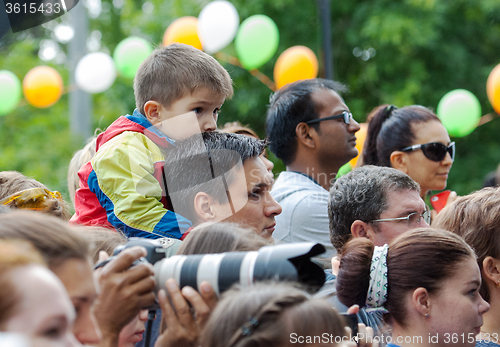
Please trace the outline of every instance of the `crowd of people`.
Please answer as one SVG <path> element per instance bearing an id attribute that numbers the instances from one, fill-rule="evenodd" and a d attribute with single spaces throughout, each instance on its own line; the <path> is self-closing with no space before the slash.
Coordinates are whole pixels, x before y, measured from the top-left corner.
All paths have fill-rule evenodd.
<path id="1" fill-rule="evenodd" d="M 357 155 L 356 133 L 360 128 L 341 95 L 347 88 L 340 83 L 320 78 L 294 82 L 272 94 L 266 120 L 266 140 L 262 140 L 250 129 L 234 122 L 218 128 L 217 115 L 225 100 L 234 94 L 230 74 L 212 57 L 187 45 L 174 44 L 155 50 L 141 65 L 133 82 L 137 109 L 130 115 L 121 116 L 103 132 L 89 140 L 68 165 L 68 185 L 71 202 L 34 179 L 14 171 L 0 172 L 0 345 L 25 347 L 72 346 L 125 347 L 175 347 L 396 346 L 500 346 L 500 190 L 489 187 L 460 198 L 452 191 L 439 214 L 425 202 L 431 191 L 444 189 L 455 157 L 455 144 L 433 111 L 420 105 L 404 106 L 380 105 L 370 114 L 367 138 L 356 169 L 336 179 L 338 169 Z M 278 280 L 279 265 L 265 269 L 276 279 L 247 286 L 260 257 L 286 257 L 286 252 L 261 252 L 283 244 L 305 243 L 326 250 L 313 259 L 322 277 L 320 289 L 297 282 Z M 189 268 L 191 272 L 164 278 L 159 259 L 178 259 L 176 266 Z M 274 181 L 273 163 L 267 159 L 267 146 L 287 167 Z M 240 273 L 240 283 L 228 283 L 227 273 Z M 288 259 L 291 269 L 301 263 L 299 257 Z M 206 253 L 214 256 L 203 263 Z"/>

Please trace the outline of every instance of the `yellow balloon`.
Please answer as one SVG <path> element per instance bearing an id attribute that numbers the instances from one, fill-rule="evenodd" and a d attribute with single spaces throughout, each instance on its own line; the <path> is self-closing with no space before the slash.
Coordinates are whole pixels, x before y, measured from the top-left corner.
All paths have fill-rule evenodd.
<path id="1" fill-rule="evenodd" d="M 190 45 L 202 51 L 202 45 L 200 40 L 198 36 L 198 19 L 195 17 L 189 16 L 179 18 L 170 24 L 166 30 L 163 37 L 163 45 L 166 46 L 176 42 Z"/>
<path id="2" fill-rule="evenodd" d="M 356 140 L 356 147 L 358 150 L 358 155 L 349 162 L 351 164 L 352 168 L 357 168 L 356 163 L 357 165 L 358 160 L 362 155 L 362 153 L 367 133 L 368 128 L 368 124 L 366 123 L 360 123 L 360 130 L 355 134 L 357 139 Z"/>
<path id="3" fill-rule="evenodd" d="M 40 108 L 48 108 L 57 102 L 61 98 L 63 87 L 63 82 L 59 73 L 54 69 L 48 66 L 39 66 L 30 70 L 25 76 L 23 82 L 23 90 L 26 100 L 33 106 Z"/>
<path id="4" fill-rule="evenodd" d="M 488 76 L 486 88 L 489 101 L 496 113 L 500 113 L 500 63 L 490 72 L 489 78 Z"/>
<path id="5" fill-rule="evenodd" d="M 318 74 L 318 61 L 316 56 L 312 50 L 304 46 L 293 46 L 284 51 L 278 58 L 275 64 L 273 74 L 277 89 L 281 88 L 285 85 L 299 80 L 316 78 Z"/>

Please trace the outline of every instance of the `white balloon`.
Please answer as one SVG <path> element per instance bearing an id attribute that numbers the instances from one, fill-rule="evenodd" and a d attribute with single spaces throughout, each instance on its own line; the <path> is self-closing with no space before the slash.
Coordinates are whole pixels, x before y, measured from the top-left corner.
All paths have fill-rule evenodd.
<path id="1" fill-rule="evenodd" d="M 198 35 L 201 41 L 204 51 L 211 54 L 219 51 L 228 45 L 235 37 L 239 26 L 239 16 L 235 7 L 227 1 L 213 1 L 206 5 L 200 13 L 198 17 Z"/>
<path id="2" fill-rule="evenodd" d="M 112 58 L 107 54 L 98 52 L 85 55 L 78 63 L 75 70 L 75 76 L 76 82 L 79 88 L 84 91 L 91 94 L 98 93 L 105 91 L 111 87 L 115 80 L 117 75 L 115 66 Z"/>

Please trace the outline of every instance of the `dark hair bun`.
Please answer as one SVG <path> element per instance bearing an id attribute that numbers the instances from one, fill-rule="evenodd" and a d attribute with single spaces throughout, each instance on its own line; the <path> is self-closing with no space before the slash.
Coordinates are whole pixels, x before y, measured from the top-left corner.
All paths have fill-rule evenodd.
<path id="1" fill-rule="evenodd" d="M 349 307 L 355 304 L 361 307 L 365 306 L 366 298 L 369 286 L 371 260 L 374 252 L 374 245 L 369 239 L 363 238 L 357 238 L 348 242 L 344 247 L 341 256 L 340 263 L 340 267 L 337 278 L 337 294 L 340 302 Z"/>

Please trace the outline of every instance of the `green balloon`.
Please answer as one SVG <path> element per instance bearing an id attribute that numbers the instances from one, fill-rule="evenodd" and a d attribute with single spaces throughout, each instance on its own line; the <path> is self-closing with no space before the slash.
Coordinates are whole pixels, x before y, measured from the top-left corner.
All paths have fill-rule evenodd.
<path id="1" fill-rule="evenodd" d="M 336 178 L 338 178 L 346 174 L 351 171 L 352 171 L 352 167 L 350 163 L 349 162 L 345 164 L 339 169 L 339 170 L 337 174 Z"/>
<path id="2" fill-rule="evenodd" d="M 261 66 L 271 59 L 278 47 L 279 39 L 279 32 L 277 27 L 273 20 L 264 15 L 253 15 L 242 22 L 235 40 L 235 47 L 237 54 L 242 66 L 248 70 L 252 70 Z"/>
<path id="3" fill-rule="evenodd" d="M 113 54 L 113 58 L 117 69 L 122 75 L 128 78 L 134 78 L 137 71 L 141 63 L 151 54 L 153 50 L 150 44 L 144 39 L 137 37 L 129 37 L 118 44 Z"/>
<path id="4" fill-rule="evenodd" d="M 459 137 L 465 136 L 471 133 L 477 126 L 481 117 L 481 105 L 475 95 L 468 91 L 463 89 L 458 89 L 448 92 L 440 101 L 437 108 L 437 115 L 447 130 L 450 136 Z"/>
<path id="5" fill-rule="evenodd" d="M 5 115 L 9 113 L 15 109 L 20 99 L 22 94 L 21 83 L 17 76 L 13 73 L 9 71 L 5 70 L 0 70 L 0 116 Z"/>

